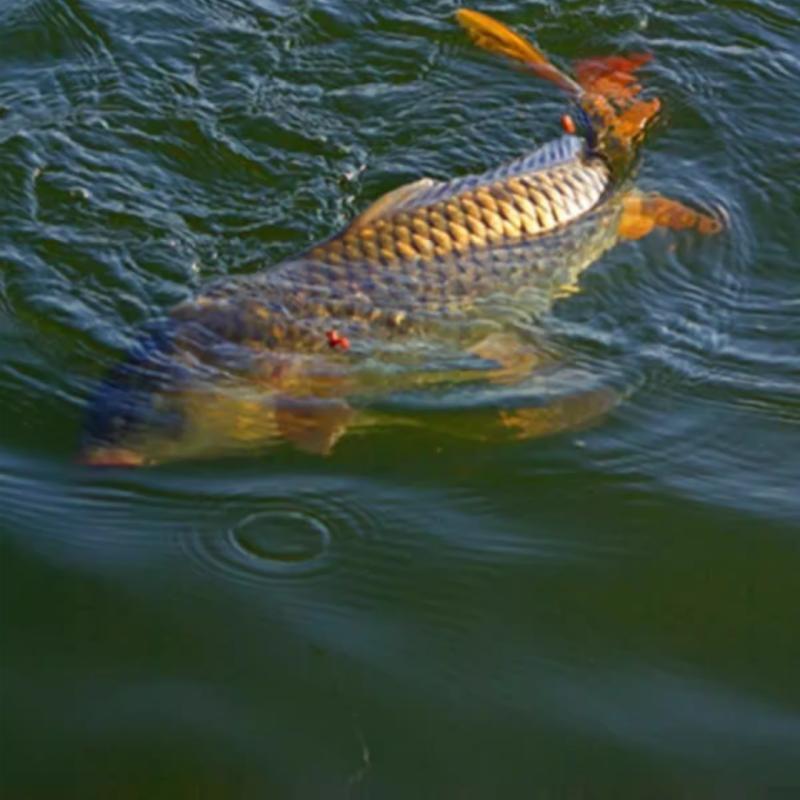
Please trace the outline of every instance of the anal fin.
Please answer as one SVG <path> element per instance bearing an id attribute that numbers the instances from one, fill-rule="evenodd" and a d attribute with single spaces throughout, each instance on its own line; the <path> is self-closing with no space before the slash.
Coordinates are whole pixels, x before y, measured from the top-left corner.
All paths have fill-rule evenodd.
<path id="1" fill-rule="evenodd" d="M 667 228 L 676 230 L 693 229 L 704 235 L 711 235 L 721 232 L 723 225 L 719 219 L 691 208 L 678 201 L 667 198 L 657 194 L 641 194 L 634 192 L 624 198 L 622 216 L 619 223 L 618 232 L 621 238 L 634 240 L 642 238 L 651 232 L 656 227 Z"/>

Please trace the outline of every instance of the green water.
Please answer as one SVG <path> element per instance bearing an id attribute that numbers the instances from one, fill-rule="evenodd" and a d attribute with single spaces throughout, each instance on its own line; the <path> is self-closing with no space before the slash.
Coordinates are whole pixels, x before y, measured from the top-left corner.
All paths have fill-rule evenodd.
<path id="1" fill-rule="evenodd" d="M 617 247 L 583 276 L 581 293 L 557 303 L 550 323 L 584 369 L 624 378 L 628 399 L 594 427 L 534 442 L 477 442 L 442 424 L 452 410 L 435 396 L 417 428 L 384 428 L 343 440 L 328 459 L 282 449 L 129 472 L 89 470 L 73 463 L 85 402 L 105 370 L 122 357 L 142 326 L 209 281 L 265 267 L 331 234 L 382 192 L 421 175 L 444 178 L 491 167 L 557 135 L 564 103 L 555 91 L 474 50 L 453 23 L 451 2 L 216 0 L 5 0 L 0 6 L 0 644 L 0 793 L 8 798 L 451 797 L 744 797 L 800 790 L 800 278 L 798 266 L 800 18 L 795 0 L 649 0 L 494 2 L 481 7 L 530 34 L 563 64 L 583 56 L 645 49 L 656 55 L 643 80 L 664 101 L 664 117 L 648 142 L 638 183 L 724 214 L 729 228 L 713 240 L 669 232 Z"/>

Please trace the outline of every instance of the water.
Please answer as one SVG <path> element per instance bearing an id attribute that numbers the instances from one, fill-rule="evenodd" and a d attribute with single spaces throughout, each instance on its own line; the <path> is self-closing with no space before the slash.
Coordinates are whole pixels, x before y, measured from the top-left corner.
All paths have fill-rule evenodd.
<path id="1" fill-rule="evenodd" d="M 124 354 L 140 327 L 212 279 L 254 271 L 331 234 L 382 192 L 425 173 L 438 179 L 488 168 L 556 135 L 564 104 L 553 90 L 475 51 L 452 23 L 452 3 L 348 2 L 8 0 L 0 8 L 0 404 L 0 569 L 2 573 L 1 787 L 8 797 L 429 797 L 545 796 L 564 787 L 593 796 L 748 794 L 748 787 L 800 785 L 800 640 L 797 635 L 800 558 L 800 294 L 796 256 L 798 199 L 796 86 L 800 75 L 800 23 L 792 1 L 491 3 L 481 8 L 530 33 L 561 62 L 598 53 L 648 49 L 657 56 L 645 79 L 664 101 L 665 117 L 648 142 L 639 184 L 725 215 L 727 233 L 712 240 L 672 232 L 617 247 L 583 276 L 581 293 L 558 302 L 550 322 L 581 367 L 623 376 L 628 399 L 592 428 L 536 441 L 475 441 L 436 398 L 417 427 L 387 427 L 344 439 L 327 459 L 287 449 L 124 472 L 83 470 L 73 463 L 84 402 L 101 374 Z"/>

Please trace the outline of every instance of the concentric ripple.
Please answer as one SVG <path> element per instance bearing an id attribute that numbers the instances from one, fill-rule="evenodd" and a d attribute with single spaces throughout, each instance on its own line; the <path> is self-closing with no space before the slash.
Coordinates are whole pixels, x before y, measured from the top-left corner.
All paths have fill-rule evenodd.
<path id="1" fill-rule="evenodd" d="M 335 568 L 342 552 L 352 542 L 375 538 L 377 521 L 355 503 L 321 494 L 308 494 L 302 491 L 284 496 L 239 498 L 207 516 L 203 526 L 193 525 L 182 537 L 182 542 L 191 559 L 201 568 L 233 581 L 262 583 L 266 580 L 306 579 L 324 574 Z"/>
<path id="2" fill-rule="evenodd" d="M 286 507 L 248 514 L 223 531 L 220 536 L 201 536 L 196 539 L 197 554 L 228 574 L 243 578 L 283 577 L 317 574 L 331 566 L 333 535 L 327 522 L 303 509 Z"/>
<path id="3" fill-rule="evenodd" d="M 663 230 L 605 253 L 528 333 L 544 367 L 516 383 L 429 385 L 370 407 L 376 417 L 321 459 L 286 448 L 136 470 L 98 470 L 73 463 L 85 400 L 152 321 L 207 284 L 267 268 L 333 234 L 383 193 L 421 177 L 446 179 L 495 167 L 558 135 L 568 103 L 554 88 L 473 47 L 454 24 L 452 3 L 333 0 L 7 0 L 0 4 L 0 631 L 3 660 L 0 797 L 115 797 L 120 773 L 131 777 L 130 796 L 288 797 L 524 796 L 578 781 L 612 797 L 621 785 L 703 797 L 711 786 L 795 786 L 800 745 L 797 614 L 800 597 L 800 289 L 796 88 L 800 80 L 798 0 L 474 2 L 533 39 L 564 69 L 581 57 L 652 52 L 640 82 L 663 103 L 663 115 L 645 142 L 635 184 L 725 218 L 719 237 Z M 525 410 L 610 386 L 620 402 L 574 435 L 517 439 L 536 430 Z"/>

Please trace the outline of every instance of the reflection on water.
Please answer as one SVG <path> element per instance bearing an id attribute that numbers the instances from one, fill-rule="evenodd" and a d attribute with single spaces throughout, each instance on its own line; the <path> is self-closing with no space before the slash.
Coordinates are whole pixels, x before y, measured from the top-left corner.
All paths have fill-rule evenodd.
<path id="1" fill-rule="evenodd" d="M 665 101 L 665 119 L 646 145 L 639 184 L 724 214 L 729 228 L 713 241 L 668 232 L 616 248 L 584 275 L 579 293 L 558 301 L 545 323 L 566 363 L 523 387 L 541 399 L 575 381 L 618 386 L 624 399 L 593 427 L 531 442 L 482 435 L 483 415 L 514 404 L 516 390 L 498 385 L 485 393 L 415 394 L 414 425 L 376 425 L 343 440 L 325 460 L 282 449 L 141 471 L 98 472 L 73 464 L 84 405 L 101 375 L 128 350 L 144 325 L 212 279 L 251 273 L 329 235 L 382 192 L 425 173 L 437 179 L 484 169 L 555 135 L 564 104 L 549 89 L 473 50 L 453 26 L 451 6 L 220 1 L 183 4 L 34 0 L 0 8 L 0 403 L 0 562 L 3 590 L 3 787 L 10 796 L 125 796 L 210 796 L 488 796 L 566 783 L 705 789 L 732 784 L 792 785 L 800 739 L 796 678 L 797 538 L 800 531 L 800 344 L 793 208 L 798 189 L 792 93 L 799 77 L 796 13 L 789 3 L 669 3 L 486 8 L 530 33 L 562 62 L 599 52 L 651 50 L 656 58 L 645 80 Z"/>

